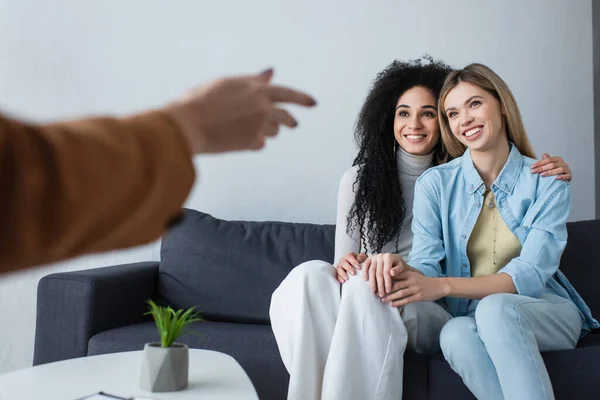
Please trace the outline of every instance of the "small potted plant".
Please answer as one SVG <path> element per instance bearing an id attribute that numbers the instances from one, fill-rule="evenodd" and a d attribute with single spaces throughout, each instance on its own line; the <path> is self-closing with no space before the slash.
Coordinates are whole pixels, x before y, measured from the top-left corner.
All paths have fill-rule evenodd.
<path id="1" fill-rule="evenodd" d="M 203 320 L 193 307 L 187 310 L 175 310 L 170 307 L 159 306 L 151 300 L 148 300 L 149 310 L 145 315 L 152 315 L 158 329 L 161 341 L 153 343 L 146 343 L 144 348 L 141 381 L 141 389 L 152 392 L 166 392 L 180 390 L 188 386 L 188 368 L 189 362 L 187 345 L 175 342 L 191 323 Z"/>

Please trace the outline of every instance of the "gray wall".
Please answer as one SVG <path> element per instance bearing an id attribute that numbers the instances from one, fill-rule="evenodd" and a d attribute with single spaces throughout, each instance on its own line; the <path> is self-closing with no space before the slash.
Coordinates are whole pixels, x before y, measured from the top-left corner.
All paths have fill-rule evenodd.
<path id="1" fill-rule="evenodd" d="M 292 110 L 300 119 L 300 127 L 294 132 L 285 131 L 260 154 L 242 154 L 199 158 L 197 165 L 201 175 L 186 205 L 226 218 L 334 222 L 337 182 L 356 154 L 352 136 L 355 118 L 373 76 L 393 59 L 415 58 L 427 52 L 459 68 L 472 61 L 487 63 L 507 80 L 519 102 L 535 151 L 562 155 L 570 163 L 574 174 L 572 220 L 594 218 L 595 200 L 591 184 L 594 178 L 591 0 L 418 1 L 364 0 L 329 1 L 311 0 L 288 2 L 277 0 L 170 1 L 155 0 L 101 1 L 60 0 L 0 0 L 0 108 L 41 121 L 86 113 L 125 113 L 165 102 L 188 87 L 222 74 L 257 71 L 271 65 L 276 67 L 275 80 L 307 89 L 319 99 L 319 107 L 314 111 Z M 26 366 L 31 362 L 35 308 L 35 284 L 46 273 L 158 258 L 156 244 L 125 252 L 102 254 L 0 279 L 0 372 Z"/>
<path id="2" fill-rule="evenodd" d="M 598 161 L 600 158 L 600 6 L 597 2 L 592 4 L 593 44 L 593 54 L 594 108 L 594 138 L 595 160 L 595 214 L 596 218 L 600 218 L 600 162 Z"/>

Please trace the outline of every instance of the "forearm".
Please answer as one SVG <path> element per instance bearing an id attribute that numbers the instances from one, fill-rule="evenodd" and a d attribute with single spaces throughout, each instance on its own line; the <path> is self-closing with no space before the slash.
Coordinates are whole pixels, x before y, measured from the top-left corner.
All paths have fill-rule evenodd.
<path id="1" fill-rule="evenodd" d="M 443 280 L 446 290 L 446 297 L 455 297 L 471 299 L 481 299 L 489 295 L 497 293 L 518 293 L 512 279 L 508 274 L 502 273 L 492 275 L 483 277 L 459 278 L 452 277 L 442 278 L 438 278 Z"/>
<path id="2" fill-rule="evenodd" d="M 0 117 L 0 205 L 3 215 L 3 222 L 0 227 L 0 272 L 51 262 L 87 253 L 138 245 L 158 238 L 166 229 L 170 220 L 178 214 L 194 180 L 194 172 L 189 149 L 177 126 L 163 113 L 157 112 L 123 119 L 97 118 L 40 126 L 28 124 Z"/>

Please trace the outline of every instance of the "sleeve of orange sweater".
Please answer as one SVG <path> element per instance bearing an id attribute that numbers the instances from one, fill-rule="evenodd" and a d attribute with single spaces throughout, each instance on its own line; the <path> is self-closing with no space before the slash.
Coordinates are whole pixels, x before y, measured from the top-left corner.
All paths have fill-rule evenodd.
<path id="1" fill-rule="evenodd" d="M 40 126 L 24 123 L 0 116 L 0 273 L 51 262 L 84 254 L 134 246 L 155 240 L 163 234 L 172 220 L 177 217 L 194 181 L 194 170 L 189 149 L 176 124 L 164 112 L 157 111 L 126 118 L 95 118 Z"/>

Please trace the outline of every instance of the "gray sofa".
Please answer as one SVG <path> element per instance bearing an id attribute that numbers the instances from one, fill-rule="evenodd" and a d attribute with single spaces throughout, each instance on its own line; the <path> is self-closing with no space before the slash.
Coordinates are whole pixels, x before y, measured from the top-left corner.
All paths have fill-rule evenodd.
<path id="1" fill-rule="evenodd" d="M 194 348 L 212 349 L 230 354 L 240 363 L 251 379 L 261 399 L 285 399 L 289 377 L 281 361 L 269 323 L 268 311 L 271 294 L 294 266 L 308 260 L 317 259 L 333 261 L 334 226 L 322 225 L 270 222 L 223 221 L 194 210 L 185 210 L 184 219 L 163 238 L 160 262 L 147 262 L 48 275 L 41 280 L 38 288 L 34 365 L 82 356 L 142 349 L 144 343 L 158 340 L 158 334 L 152 321 L 144 315 L 148 298 L 180 308 L 195 306 L 208 320 L 194 324 L 193 329 L 202 335 L 186 334 L 181 340 Z M 600 398 L 600 334 L 592 333 L 581 340 L 575 350 L 550 352 L 543 355 L 558 399 Z M 569 223 L 569 243 L 562 259 L 561 268 L 588 303 L 596 317 L 600 316 L 600 258 L 594 248 L 600 241 L 600 220 Z M 466 399 L 473 398 L 457 374 L 453 372 L 441 355 L 428 357 L 408 352 L 406 358 L 404 399 Z"/>

